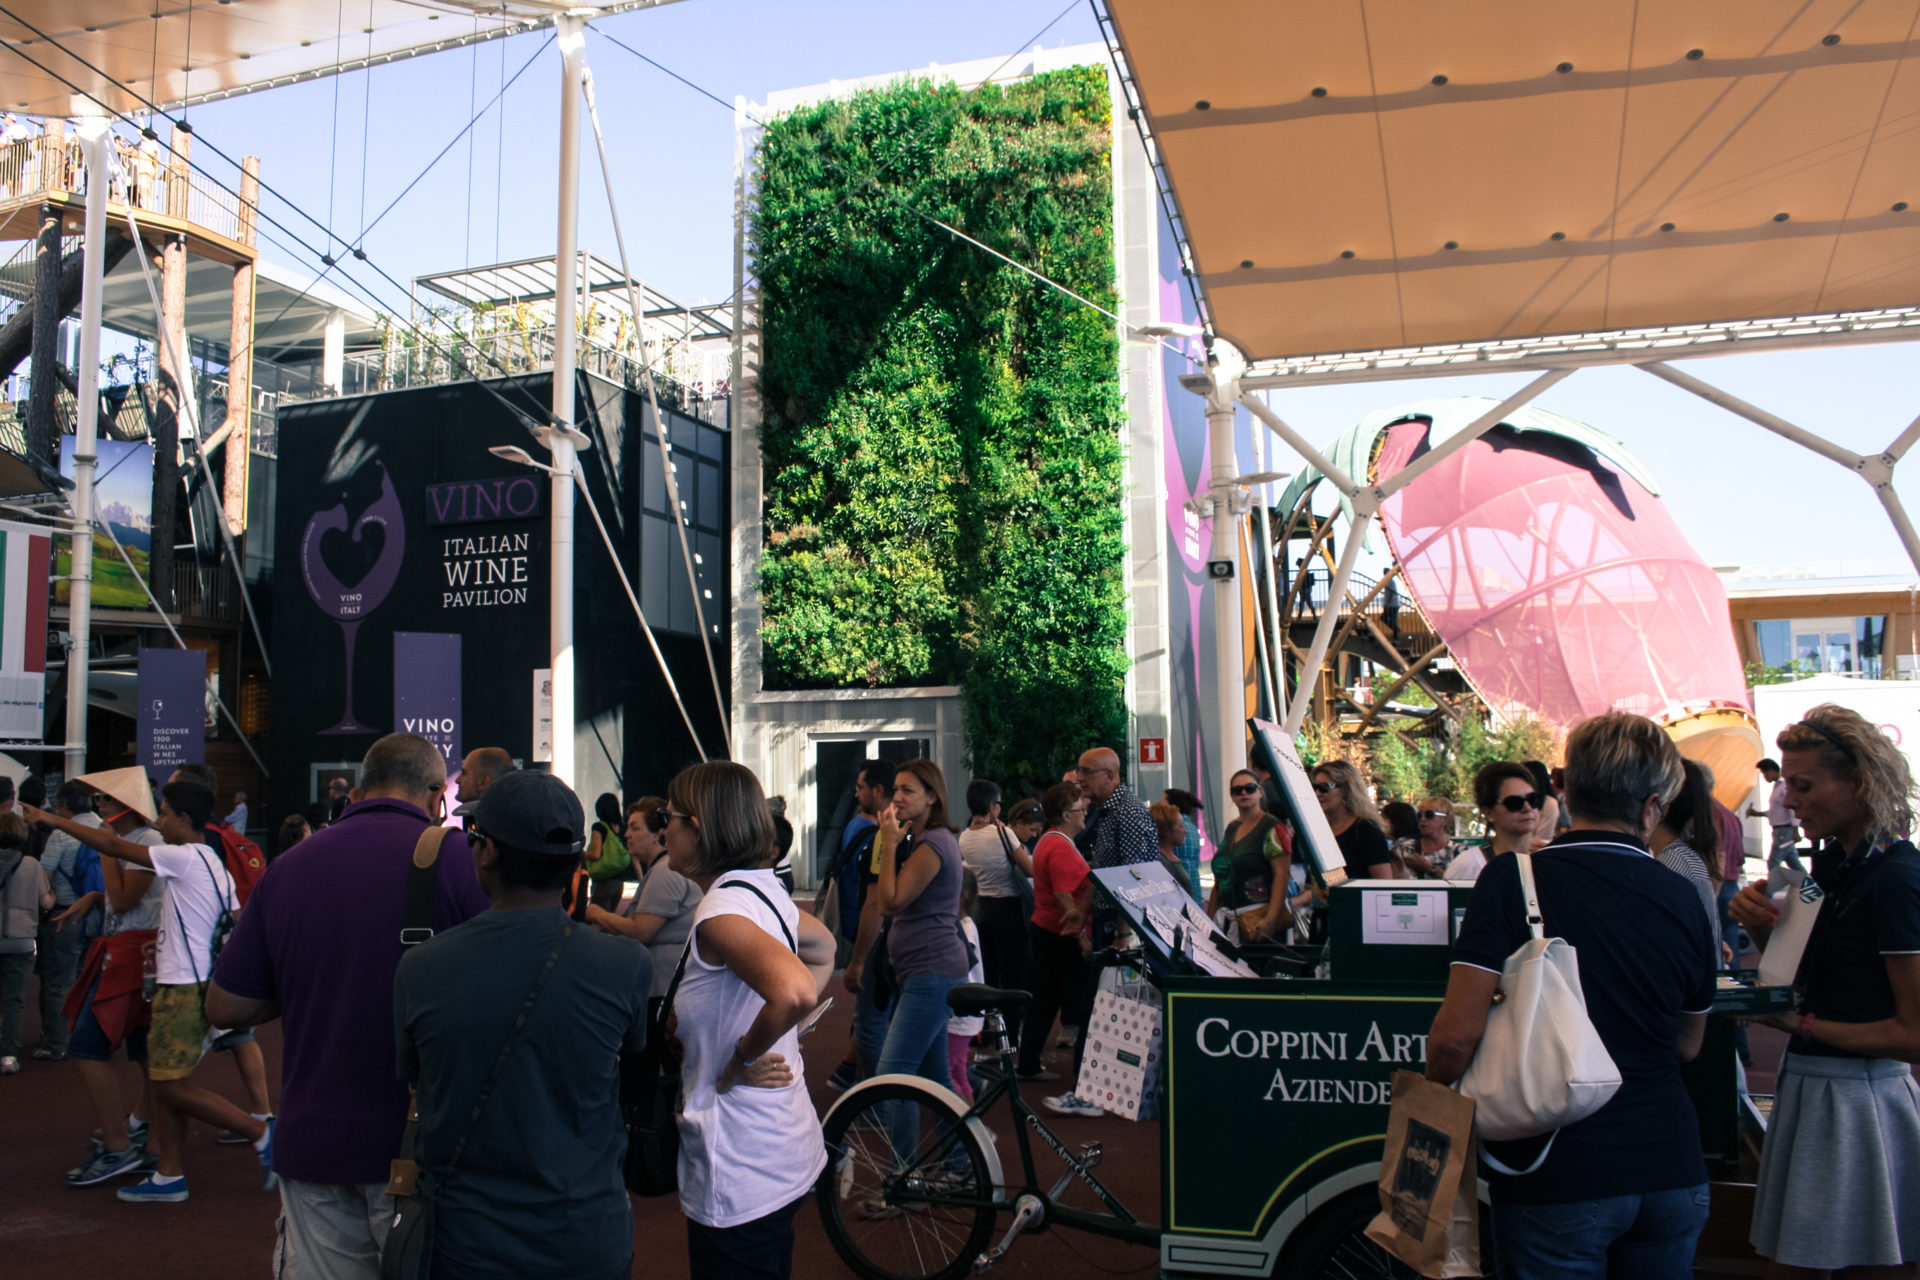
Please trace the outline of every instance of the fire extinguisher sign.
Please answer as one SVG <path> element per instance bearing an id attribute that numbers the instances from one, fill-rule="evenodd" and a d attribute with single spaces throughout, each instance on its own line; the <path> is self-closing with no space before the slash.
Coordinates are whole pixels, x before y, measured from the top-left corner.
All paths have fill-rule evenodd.
<path id="1" fill-rule="evenodd" d="M 1139 740 L 1139 763 L 1144 766 L 1164 766 L 1166 762 L 1166 739 L 1157 737 L 1147 737 Z"/>

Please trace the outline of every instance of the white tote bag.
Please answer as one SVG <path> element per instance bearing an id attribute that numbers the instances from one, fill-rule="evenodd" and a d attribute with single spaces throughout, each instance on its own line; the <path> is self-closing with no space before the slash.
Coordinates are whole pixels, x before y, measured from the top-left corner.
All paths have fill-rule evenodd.
<path id="1" fill-rule="evenodd" d="M 1606 1104 L 1622 1084 L 1619 1071 L 1587 1015 L 1575 949 L 1563 939 L 1545 937 L 1530 854 L 1517 853 L 1531 938 L 1508 957 L 1499 983 L 1505 998 L 1493 1006 L 1477 1053 L 1458 1085 L 1459 1093 L 1476 1101 L 1476 1129 L 1481 1139 L 1503 1141 L 1543 1135 L 1590 1116 Z M 1481 1151 L 1488 1163 L 1503 1173 L 1531 1173 L 1544 1161 L 1551 1142 L 1528 1170 L 1509 1170 Z"/>

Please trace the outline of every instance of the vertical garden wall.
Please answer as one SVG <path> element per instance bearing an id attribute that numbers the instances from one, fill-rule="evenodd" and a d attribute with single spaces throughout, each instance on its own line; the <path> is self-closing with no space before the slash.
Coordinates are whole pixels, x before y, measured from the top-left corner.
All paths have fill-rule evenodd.
<path id="1" fill-rule="evenodd" d="M 1115 309 L 1110 97 L 1104 68 L 1083 66 L 971 91 L 916 81 L 803 108 L 770 123 L 762 139 L 749 245 L 759 289 L 765 550 L 761 573 L 765 686 L 798 689 L 958 684 L 974 774 L 1022 789 L 1047 783 L 1089 743 L 1119 744 L 1125 729 L 1121 415 L 1117 338 L 1112 320 L 972 246 L 918 214 L 948 223 L 1109 309 Z"/>

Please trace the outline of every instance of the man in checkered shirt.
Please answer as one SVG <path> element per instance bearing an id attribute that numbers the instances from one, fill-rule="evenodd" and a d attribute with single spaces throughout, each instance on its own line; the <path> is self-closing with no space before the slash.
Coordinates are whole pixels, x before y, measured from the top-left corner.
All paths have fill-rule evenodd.
<path id="1" fill-rule="evenodd" d="M 1082 754 L 1075 775 L 1090 803 L 1089 824 L 1091 831 L 1089 865 L 1095 870 L 1136 863 L 1158 861 L 1158 832 L 1147 808 L 1119 778 L 1119 756 L 1108 748 L 1095 748 Z"/>

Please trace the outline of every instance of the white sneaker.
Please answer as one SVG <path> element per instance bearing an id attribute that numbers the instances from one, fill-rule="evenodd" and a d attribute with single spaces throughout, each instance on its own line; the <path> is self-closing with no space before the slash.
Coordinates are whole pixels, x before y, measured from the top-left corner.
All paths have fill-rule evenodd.
<path id="1" fill-rule="evenodd" d="M 1058 1114 L 1070 1116 L 1097 1117 L 1106 1114 L 1102 1108 L 1071 1093 L 1044 1098 L 1043 1105 L 1050 1110 Z"/>
<path id="2" fill-rule="evenodd" d="M 8 1075 L 17 1074 L 20 1070 L 20 1063 L 17 1057 L 13 1056 L 0 1057 L 0 1075 Z"/>

